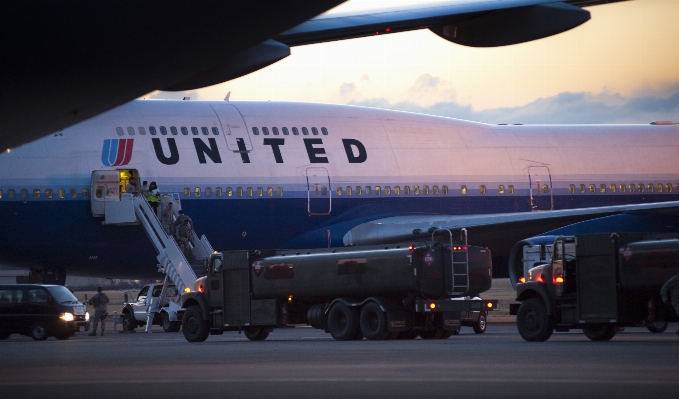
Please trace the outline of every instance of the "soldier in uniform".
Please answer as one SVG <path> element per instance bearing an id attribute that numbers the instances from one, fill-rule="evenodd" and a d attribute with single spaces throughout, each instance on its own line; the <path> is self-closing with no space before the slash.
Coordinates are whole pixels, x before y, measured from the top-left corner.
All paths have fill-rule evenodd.
<path id="1" fill-rule="evenodd" d="M 669 306 L 673 306 L 677 315 L 679 315 L 679 273 L 666 281 L 663 285 L 660 291 L 660 294 L 664 303 Z M 679 329 L 675 332 L 679 337 Z"/>
<path id="2" fill-rule="evenodd" d="M 177 226 L 176 233 L 176 237 L 180 248 L 188 260 L 192 260 L 193 256 L 192 252 L 190 248 L 189 241 L 192 235 L 192 223 L 190 223 L 190 218 L 186 217 L 181 220 L 181 225 Z"/>
<path id="3" fill-rule="evenodd" d="M 173 203 L 169 201 L 166 207 L 161 213 L 160 221 L 163 228 L 167 234 L 173 236 L 171 231 L 171 227 L 173 223 L 174 216 L 173 209 Z"/>
<path id="4" fill-rule="evenodd" d="M 92 298 L 85 302 L 91 305 L 95 308 L 94 320 L 93 323 L 92 332 L 88 335 L 92 336 L 96 336 L 97 327 L 100 320 L 101 322 L 101 335 L 104 336 L 105 324 L 105 319 L 107 316 L 107 303 L 109 302 L 109 298 L 102 291 L 102 287 L 97 287 L 98 294 L 97 292 Z"/>

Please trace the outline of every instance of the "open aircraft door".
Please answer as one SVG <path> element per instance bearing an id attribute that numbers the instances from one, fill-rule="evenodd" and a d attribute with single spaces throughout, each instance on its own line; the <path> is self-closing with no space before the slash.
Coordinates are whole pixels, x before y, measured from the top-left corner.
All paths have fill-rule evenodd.
<path id="1" fill-rule="evenodd" d="M 115 201 L 120 201 L 120 193 L 121 191 L 119 170 L 96 170 L 92 172 L 91 179 L 91 208 L 93 216 L 98 217 L 105 217 L 105 206 L 106 202 Z"/>
<path id="2" fill-rule="evenodd" d="M 330 186 L 329 174 L 326 168 L 318 167 L 306 167 L 306 173 L 308 192 L 308 213 L 310 216 L 315 215 L 329 215 L 331 212 L 331 201 L 332 193 Z"/>
<path id="3" fill-rule="evenodd" d="M 529 188 L 529 195 L 531 210 L 533 211 L 554 210 L 552 183 L 550 169 L 546 166 L 528 166 Z"/>
<path id="4" fill-rule="evenodd" d="M 227 104 L 212 104 L 211 106 L 215 112 L 221 124 L 228 150 L 235 152 L 243 153 L 252 151 L 252 145 L 246 125 L 240 113 L 235 106 Z"/>

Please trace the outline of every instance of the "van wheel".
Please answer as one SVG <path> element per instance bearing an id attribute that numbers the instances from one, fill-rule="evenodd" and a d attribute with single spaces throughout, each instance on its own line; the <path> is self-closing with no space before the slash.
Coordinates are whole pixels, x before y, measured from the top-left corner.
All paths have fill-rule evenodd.
<path id="1" fill-rule="evenodd" d="M 344 341 L 356 339 L 360 335 L 362 339 L 362 333 L 360 330 L 358 313 L 355 308 L 349 306 L 341 302 L 336 302 L 330 309 L 328 313 L 328 329 L 331 335 L 335 340 Z"/>
<path id="2" fill-rule="evenodd" d="M 613 338 L 616 333 L 616 324 L 598 324 L 596 325 L 592 325 L 587 327 L 583 327 L 583 332 L 590 340 L 595 341 L 607 341 Z"/>
<path id="3" fill-rule="evenodd" d="M 0 340 L 3 340 L 8 338 L 9 336 L 10 338 L 11 333 L 7 332 L 0 332 Z"/>
<path id="4" fill-rule="evenodd" d="M 374 302 L 369 302 L 362 308 L 360 315 L 360 329 L 367 340 L 386 340 L 390 335 L 387 324 L 387 317 L 378 304 Z"/>
<path id="5" fill-rule="evenodd" d="M 185 339 L 189 342 L 204 342 L 207 338 L 209 334 L 209 330 L 203 317 L 202 310 L 199 305 L 191 305 L 186 311 L 182 319 L 182 328 Z"/>
<path id="6" fill-rule="evenodd" d="M 474 332 L 478 334 L 480 334 L 485 333 L 486 329 L 486 319 L 487 315 L 484 311 L 480 312 L 478 320 L 474 323 L 473 328 Z"/>
<path id="7" fill-rule="evenodd" d="M 122 324 L 124 332 L 125 331 L 135 331 L 137 324 L 136 326 L 136 321 L 131 313 L 124 313 L 123 316 Z"/>
<path id="8" fill-rule="evenodd" d="M 648 322 L 646 326 L 649 331 L 653 333 L 663 333 L 668 327 L 668 322 L 666 321 L 657 321 L 655 322 Z"/>
<path id="9" fill-rule="evenodd" d="M 45 340 L 47 339 L 49 335 L 47 330 L 44 324 L 40 322 L 36 322 L 31 326 L 30 333 L 31 336 L 34 340 L 39 341 Z"/>
<path id="10" fill-rule="evenodd" d="M 552 318 L 547 315 L 545 304 L 541 298 L 530 298 L 521 304 L 517 313 L 517 329 L 524 340 L 531 342 L 539 342 L 546 341 L 552 335 L 554 327 Z"/>
<path id="11" fill-rule="evenodd" d="M 244 333 L 247 339 L 251 341 L 261 341 L 265 340 L 268 336 L 270 332 L 266 329 L 262 328 L 254 328 L 252 327 L 245 330 Z"/>

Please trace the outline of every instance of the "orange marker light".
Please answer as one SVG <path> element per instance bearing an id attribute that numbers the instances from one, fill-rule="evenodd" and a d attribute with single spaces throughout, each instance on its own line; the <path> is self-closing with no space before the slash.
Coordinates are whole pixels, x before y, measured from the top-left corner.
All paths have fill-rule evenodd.
<path id="1" fill-rule="evenodd" d="M 412 245 L 411 244 L 408 248 L 410 252 L 413 252 L 415 249 L 416 248 Z"/>
<path id="2" fill-rule="evenodd" d="M 289 296 L 288 298 L 288 302 L 291 302 L 293 298 L 293 296 Z"/>
<path id="3" fill-rule="evenodd" d="M 556 277 L 555 281 L 557 282 L 555 283 L 563 283 L 564 281 L 563 277 L 559 276 L 560 277 Z"/>
<path id="4" fill-rule="evenodd" d="M 493 304 L 490 302 L 489 301 L 486 305 L 488 309 L 489 307 L 489 309 L 493 308 Z"/>
<path id="5" fill-rule="evenodd" d="M 525 277 L 520 277 L 519 280 L 520 283 L 525 283 L 526 281 Z"/>
<path id="6" fill-rule="evenodd" d="M 203 293 L 204 291 L 203 286 L 201 285 L 199 285 L 198 290 L 198 292 Z"/>
<path id="7" fill-rule="evenodd" d="M 190 288 L 189 287 L 185 287 L 184 291 L 185 293 L 189 293 L 190 292 Z"/>
<path id="8" fill-rule="evenodd" d="M 429 305 L 430 309 L 434 309 L 436 308 L 436 304 L 434 303 L 432 303 Z"/>

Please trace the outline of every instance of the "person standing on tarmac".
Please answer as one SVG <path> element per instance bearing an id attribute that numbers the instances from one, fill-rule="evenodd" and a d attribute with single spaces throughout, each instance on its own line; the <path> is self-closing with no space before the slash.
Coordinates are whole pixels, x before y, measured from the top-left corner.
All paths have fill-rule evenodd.
<path id="1" fill-rule="evenodd" d="M 157 217 L 158 217 L 158 210 L 160 193 L 158 189 L 157 185 L 155 181 L 152 181 L 149 186 L 149 195 L 147 196 L 147 200 L 152 208 Z"/>
<path id="2" fill-rule="evenodd" d="M 173 207 L 173 203 L 168 201 L 166 208 L 161 212 L 160 221 L 163 228 L 168 235 L 173 236 L 171 232 L 171 227 L 173 223 L 174 216 Z"/>
<path id="3" fill-rule="evenodd" d="M 679 315 L 679 273 L 666 281 L 663 285 L 660 291 L 660 294 L 664 303 L 669 306 L 673 306 L 676 314 Z M 676 331 L 677 336 L 679 336 L 679 330 Z"/>
<path id="4" fill-rule="evenodd" d="M 110 301 L 106 294 L 102 292 L 102 287 L 97 287 L 97 293 L 90 299 L 85 303 L 94 306 L 95 310 L 92 332 L 88 336 L 95 336 L 98 334 L 96 332 L 99 321 L 101 321 L 101 336 L 105 335 L 104 334 L 105 326 L 105 320 L 107 316 L 107 303 Z"/>

